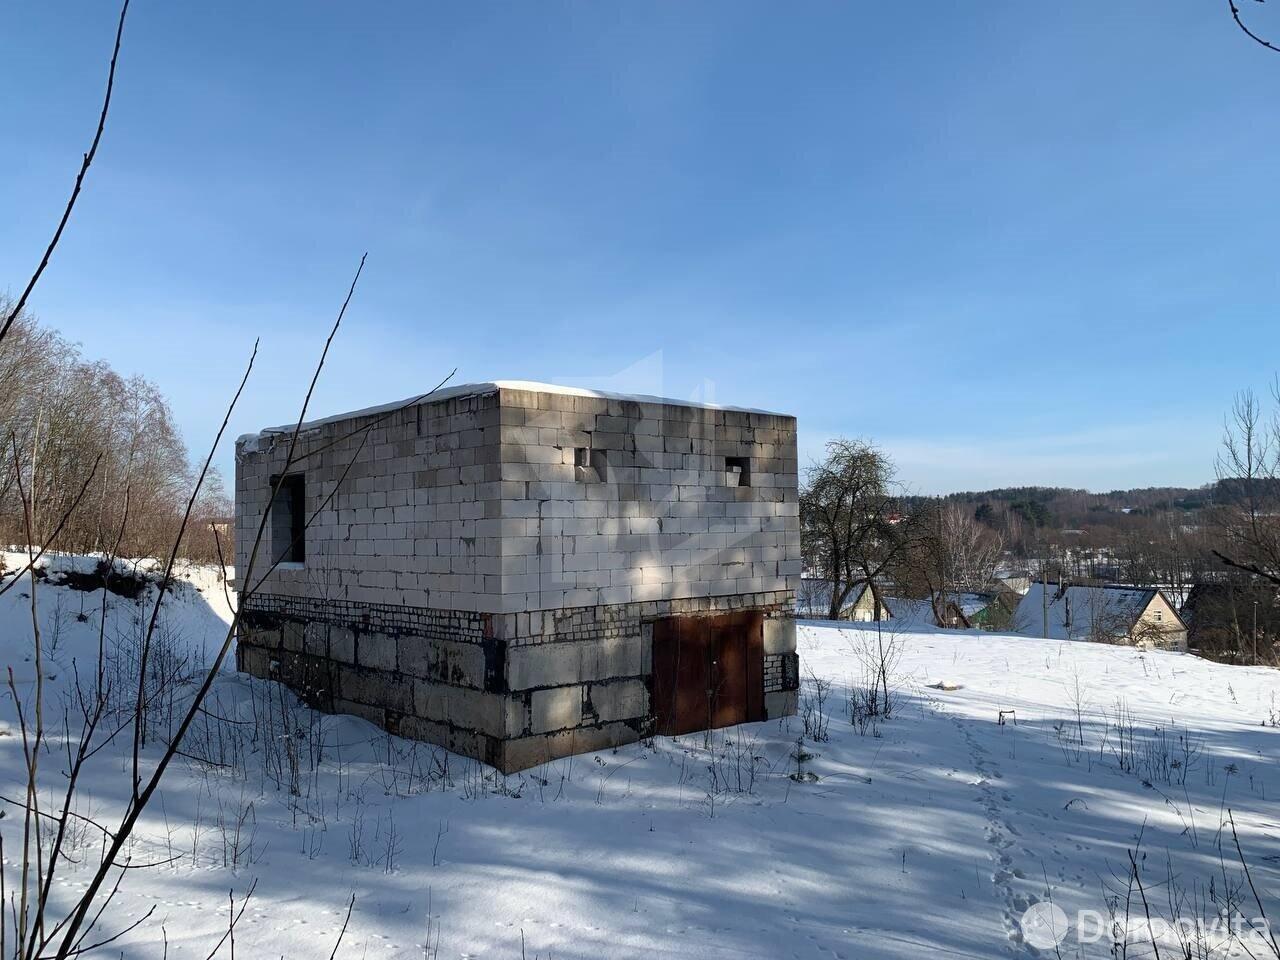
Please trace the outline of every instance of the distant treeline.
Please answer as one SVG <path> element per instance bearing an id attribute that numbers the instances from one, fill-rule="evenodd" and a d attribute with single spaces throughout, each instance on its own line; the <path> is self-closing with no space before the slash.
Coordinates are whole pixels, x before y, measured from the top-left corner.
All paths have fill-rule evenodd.
<path id="1" fill-rule="evenodd" d="M 1125 518 L 1158 516 L 1170 513 L 1186 515 L 1230 498 L 1219 491 L 1220 483 L 1197 488 L 1152 487 L 1096 493 L 1081 489 L 1037 486 L 997 488 L 989 490 L 956 492 L 941 497 L 944 502 L 972 507 L 976 519 L 994 525 L 1000 517 L 1012 515 L 1031 528 L 1076 528 L 1106 526 L 1123 527 L 1128 524 Z"/>
<path id="2" fill-rule="evenodd" d="M 120 555 L 134 557 L 163 555 L 174 537 L 193 484 L 193 473 L 186 449 L 167 402 L 155 384 L 139 376 L 123 377 L 104 362 L 85 359 L 76 345 L 27 316 L 19 316 L 0 345 L 0 521 L 0 540 L 5 544 L 43 543 L 61 526 L 50 548 L 78 552 L 111 551 L 119 540 Z M 198 560 L 216 557 L 210 521 L 231 511 L 219 477 L 214 477 L 197 504 L 196 516 L 184 540 L 184 554 Z M 23 509 L 23 492 L 32 506 L 29 519 Z M 9 308 L 0 299 L 0 316 Z"/>

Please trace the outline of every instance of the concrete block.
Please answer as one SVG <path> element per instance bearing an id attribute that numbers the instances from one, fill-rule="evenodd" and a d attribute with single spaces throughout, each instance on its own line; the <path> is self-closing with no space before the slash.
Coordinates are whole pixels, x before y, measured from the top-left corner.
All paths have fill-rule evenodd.
<path id="1" fill-rule="evenodd" d="M 583 718 L 583 688 L 578 685 L 541 690 L 535 690 L 530 696 L 531 731 L 536 734 L 579 726 Z"/>
<path id="2" fill-rule="evenodd" d="M 581 680 L 581 651 L 577 643 L 547 643 L 508 649 L 506 666 L 508 690 L 516 691 L 574 683 Z"/>
<path id="3" fill-rule="evenodd" d="M 600 680 L 639 676 L 647 672 L 647 666 L 644 661 L 645 645 L 642 637 L 638 632 L 627 636 L 606 638 L 584 643 L 582 655 L 582 680 Z"/>
<path id="4" fill-rule="evenodd" d="M 385 634 L 368 632 L 359 634 L 356 638 L 356 661 L 359 666 L 388 671 L 396 671 L 398 644 L 396 637 Z"/>
<path id="5" fill-rule="evenodd" d="M 279 628 L 263 628 L 247 626 L 242 624 L 239 630 L 239 640 L 246 644 L 272 650 L 279 649 L 281 641 Z"/>
<path id="6" fill-rule="evenodd" d="M 765 709 L 767 719 L 774 719 L 787 716 L 794 716 L 797 712 L 797 705 L 798 691 L 781 691 L 769 692 L 765 694 Z"/>
<path id="7" fill-rule="evenodd" d="M 329 624 L 321 621 L 311 621 L 306 624 L 304 634 L 302 652 L 315 657 L 329 657 Z"/>
<path id="8" fill-rule="evenodd" d="M 403 712 L 411 711 L 413 704 L 413 693 L 411 684 L 386 673 L 355 667 L 342 666 L 337 671 L 338 699 L 383 707 Z"/>
<path id="9" fill-rule="evenodd" d="M 261 647 L 240 643 L 236 650 L 237 669 L 256 677 L 265 679 L 270 677 L 270 664 L 272 657 L 270 651 Z"/>
<path id="10" fill-rule="evenodd" d="M 328 656 L 339 663 L 355 664 L 355 633 L 351 628 L 331 625 L 328 632 L 329 651 Z"/>
<path id="11" fill-rule="evenodd" d="M 398 735 L 438 745 L 453 752 L 479 759 L 494 766 L 499 766 L 501 741 L 497 738 L 475 731 L 461 730 L 445 724 L 410 715 L 399 718 L 397 725 Z"/>
<path id="12" fill-rule="evenodd" d="M 477 644 L 406 635 L 398 638 L 398 669 L 401 674 L 418 679 L 437 681 L 482 690 L 485 684 L 486 663 L 484 649 Z"/>
<path id="13" fill-rule="evenodd" d="M 334 712 L 344 714 L 356 716 L 366 720 L 381 728 L 385 726 L 385 712 L 382 708 L 338 698 L 334 702 Z"/>
<path id="14" fill-rule="evenodd" d="M 649 697 L 645 681 L 638 679 L 589 684 L 586 690 L 586 700 L 583 713 L 592 714 L 600 722 L 623 720 L 646 717 L 649 712 Z"/>
<path id="15" fill-rule="evenodd" d="M 481 732 L 499 737 L 504 736 L 506 723 L 505 700 L 504 695 L 467 689 L 430 681 L 418 680 L 413 682 L 413 700 L 411 713 L 424 719 L 446 723 L 453 727 Z"/>
<path id="16" fill-rule="evenodd" d="M 281 645 L 284 650 L 295 653 L 301 653 L 304 649 L 304 638 L 306 625 L 300 621 L 286 620 L 281 624 Z"/>
<path id="17" fill-rule="evenodd" d="M 546 735 L 535 735 L 509 740 L 502 745 L 498 767 L 506 774 L 536 766 L 564 757 L 585 752 L 603 750 L 639 740 L 644 733 L 635 726 L 618 722 L 574 729 Z"/>
<path id="18" fill-rule="evenodd" d="M 516 696 L 505 696 L 503 705 L 505 717 L 504 728 L 504 737 L 515 737 L 529 732 L 531 719 L 529 705 L 525 696 L 514 695 Z"/>
<path id="19" fill-rule="evenodd" d="M 796 625 L 794 619 L 787 617 L 783 618 L 770 618 L 763 621 L 763 651 L 766 655 L 786 653 L 793 653 L 796 649 Z"/>

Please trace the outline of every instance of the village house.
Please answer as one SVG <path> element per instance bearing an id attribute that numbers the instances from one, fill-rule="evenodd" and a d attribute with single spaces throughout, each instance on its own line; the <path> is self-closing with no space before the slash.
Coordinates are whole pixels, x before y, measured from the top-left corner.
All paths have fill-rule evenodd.
<path id="1" fill-rule="evenodd" d="M 990 601 L 985 594 L 965 593 L 938 594 L 925 598 L 908 598 L 896 597 L 886 598 L 890 618 L 896 626 L 905 629 L 928 629 L 937 627 L 949 629 L 972 629 L 979 626 L 980 617 Z"/>
<path id="2" fill-rule="evenodd" d="M 1024 591 L 1020 592 L 1007 581 L 997 579 L 990 584 L 990 589 L 974 595 L 982 600 L 983 605 L 971 618 L 974 626 L 982 629 L 996 631 L 1007 631 L 1014 619 Z M 1027 590 L 1030 583 L 1028 579 Z"/>
<path id="3" fill-rule="evenodd" d="M 879 586 L 879 600 L 868 584 L 858 584 L 848 594 L 840 610 L 839 620 L 864 623 L 891 622 L 899 629 L 923 629 L 938 627 L 953 629 L 1003 629 L 1009 622 L 1020 598 L 1010 591 L 980 592 L 952 592 L 932 598 L 908 598 L 890 595 L 894 585 L 887 582 Z M 825 619 L 829 616 L 832 588 L 830 580 L 806 577 L 801 580 L 796 607 L 797 617 Z"/>
<path id="4" fill-rule="evenodd" d="M 887 619 L 891 616 L 888 606 L 888 602 L 881 588 L 877 599 L 877 591 L 872 589 L 871 584 L 862 584 L 851 593 L 847 607 L 848 613 L 847 619 L 862 622 L 874 622 Z"/>
<path id="5" fill-rule="evenodd" d="M 1049 638 L 1151 646 L 1164 649 L 1187 649 L 1187 626 L 1160 589 L 1111 584 L 1077 584 L 1033 581 L 1029 590 L 1019 603 L 1011 628 L 1013 632 L 1029 636 L 1045 636 L 1046 615 Z"/>
<path id="6" fill-rule="evenodd" d="M 236 652 L 240 670 L 287 684 L 318 708 L 361 716 L 394 733 L 437 743 L 510 772 L 566 755 L 633 741 L 653 733 L 672 735 L 795 713 L 798 682 L 793 605 L 800 572 L 795 418 L 761 411 L 601 393 L 522 382 L 495 382 L 451 388 L 418 399 L 305 424 L 291 459 L 289 425 L 240 438 L 236 452 L 237 584 L 244 614 Z M 261 524 L 265 541 L 251 570 L 250 552 Z"/>
<path id="7" fill-rule="evenodd" d="M 876 602 L 874 593 L 867 584 L 859 584 L 851 589 L 843 602 L 838 619 L 857 622 L 871 622 L 888 619 L 887 601 L 882 596 L 880 604 Z M 824 619 L 830 615 L 833 586 L 831 581 L 823 578 L 805 577 L 801 580 L 797 598 L 796 611 L 798 616 L 807 618 Z"/>

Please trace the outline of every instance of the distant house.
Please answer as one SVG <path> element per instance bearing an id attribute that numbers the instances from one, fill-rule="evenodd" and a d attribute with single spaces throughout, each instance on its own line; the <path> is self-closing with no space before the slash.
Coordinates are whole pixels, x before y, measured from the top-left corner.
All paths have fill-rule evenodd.
<path id="1" fill-rule="evenodd" d="M 1028 592 L 1021 600 L 1013 619 L 1012 631 L 1027 636 L 1044 636 L 1046 609 L 1049 638 L 1151 646 L 1168 649 L 1187 649 L 1187 626 L 1161 589 L 1109 584 L 1090 585 L 1034 581 Z"/>
<path id="2" fill-rule="evenodd" d="M 801 580 L 801 585 L 796 597 L 796 616 L 811 618 L 827 618 L 830 612 L 833 584 L 827 579 L 806 577 Z M 854 588 L 845 599 L 838 619 L 859 622 L 870 622 L 889 619 L 889 614 L 885 603 L 877 604 L 872 590 L 864 583 Z"/>
<path id="3" fill-rule="evenodd" d="M 1230 662 L 1251 662 L 1256 659 L 1269 660 L 1273 658 L 1273 647 L 1280 634 L 1280 598 L 1275 587 L 1266 583 L 1230 582 L 1194 583 L 1180 611 L 1188 627 L 1188 645 L 1205 655 Z"/>
<path id="4" fill-rule="evenodd" d="M 848 619 L 860 622 L 873 622 L 887 620 L 891 615 L 886 597 L 882 593 L 878 601 L 869 584 L 862 584 L 855 591 L 856 596 L 851 594 Z"/>
<path id="5" fill-rule="evenodd" d="M 870 588 L 863 588 L 849 618 L 865 622 L 888 621 L 901 628 L 933 628 L 970 629 L 976 625 L 976 618 L 985 607 L 986 601 L 978 594 L 952 594 L 934 599 L 882 595 L 877 605 Z"/>
<path id="6" fill-rule="evenodd" d="M 985 604 L 971 618 L 973 626 L 988 630 L 999 631 L 1008 630 L 1015 616 L 1023 594 L 1029 588 L 1030 582 L 1028 578 L 1026 589 L 1019 591 L 1014 589 L 1006 583 L 997 581 L 993 589 L 973 596 L 982 600 Z"/>
<path id="7" fill-rule="evenodd" d="M 1018 603 L 1018 596 L 1007 591 L 976 593 L 952 593 L 932 599 L 891 596 L 892 584 L 881 584 L 879 602 L 868 584 L 861 584 L 851 590 L 841 607 L 838 620 L 854 622 L 891 622 L 895 627 L 906 630 L 939 628 L 960 629 L 1004 629 Z M 796 602 L 796 615 L 805 618 L 826 619 L 830 612 L 832 586 L 829 580 L 807 577 L 802 579 Z"/>

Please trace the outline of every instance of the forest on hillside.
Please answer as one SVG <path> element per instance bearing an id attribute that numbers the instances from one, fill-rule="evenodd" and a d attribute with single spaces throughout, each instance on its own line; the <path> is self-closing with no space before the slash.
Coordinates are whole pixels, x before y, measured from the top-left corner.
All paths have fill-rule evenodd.
<path id="1" fill-rule="evenodd" d="M 0 458 L 0 543 L 33 543 L 77 553 L 109 552 L 132 557 L 164 556 L 174 541 L 195 482 L 195 470 L 166 398 L 155 383 L 140 375 L 124 376 L 104 362 L 83 357 L 79 346 L 24 312 L 17 314 L 0 351 L 0 427 L 5 445 Z M 216 470 L 204 481 L 179 551 L 193 560 L 214 561 L 219 556 L 212 523 L 229 517 L 232 507 Z M 0 316 L 8 313 L 12 305 L 0 297 Z"/>

